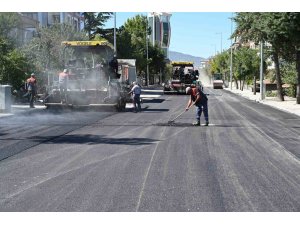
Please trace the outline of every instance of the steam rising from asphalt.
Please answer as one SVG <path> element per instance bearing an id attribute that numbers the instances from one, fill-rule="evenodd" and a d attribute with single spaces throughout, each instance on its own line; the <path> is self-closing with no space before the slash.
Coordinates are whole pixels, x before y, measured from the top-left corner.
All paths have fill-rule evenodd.
<path id="1" fill-rule="evenodd" d="M 78 124 L 84 125 L 96 120 L 104 118 L 109 115 L 110 115 L 116 112 L 94 111 L 90 110 L 88 111 L 64 110 L 50 111 L 46 109 L 41 107 L 42 108 L 37 108 L 33 110 L 26 111 L 26 110 L 19 111 L 15 109 L 12 109 L 13 116 L 9 116 L 0 118 L 0 130 L 2 125 L 17 125 L 20 127 L 28 128 L 42 125 L 49 126 L 58 125 L 56 126 L 67 125 L 80 125 Z"/>

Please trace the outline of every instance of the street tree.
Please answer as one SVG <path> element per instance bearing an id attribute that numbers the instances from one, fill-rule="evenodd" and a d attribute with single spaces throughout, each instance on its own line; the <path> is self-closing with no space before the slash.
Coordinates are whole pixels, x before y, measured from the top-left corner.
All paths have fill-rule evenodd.
<path id="1" fill-rule="evenodd" d="M 37 35 L 27 44 L 23 48 L 24 53 L 26 54 L 29 59 L 35 66 L 37 71 L 43 71 L 46 69 L 62 69 L 64 65 L 63 64 L 63 47 L 61 44 L 62 41 L 83 40 L 87 40 L 83 32 L 79 32 L 75 30 L 72 26 L 65 24 L 55 24 L 50 27 L 44 27 L 37 30 Z"/>
<path id="2" fill-rule="evenodd" d="M 245 82 L 250 83 L 254 78 L 254 83 L 257 78 L 258 78 L 260 67 L 260 59 L 258 55 L 258 51 L 254 49 L 251 49 L 247 47 L 241 47 L 234 52 L 234 56 L 233 67 L 236 68 L 234 72 L 235 76 L 234 77 L 238 79 L 240 82 L 240 88 L 242 91 L 245 83 Z"/>
<path id="3" fill-rule="evenodd" d="M 111 17 L 113 13 L 111 12 L 83 12 L 82 14 L 84 18 L 84 31 L 88 33 L 87 34 L 89 39 L 90 40 L 94 38 L 96 34 L 98 34 L 102 37 L 106 38 L 107 40 L 107 35 L 112 32 L 111 31 L 103 28 L 105 24 Z"/>
<path id="4" fill-rule="evenodd" d="M 279 63 L 280 56 L 282 55 L 283 46 L 288 43 L 288 38 L 284 33 L 283 24 L 283 20 L 284 16 L 283 13 L 272 13 L 274 12 L 266 13 L 262 13 L 258 12 L 256 13 L 243 12 L 235 14 L 234 20 L 236 23 L 236 29 L 232 36 L 240 39 L 243 44 L 250 41 L 255 41 L 256 43 L 263 42 L 263 43 L 267 42 L 271 44 L 270 53 L 274 62 L 275 66 L 275 71 L 277 87 L 277 95 L 280 100 L 284 101 L 283 91 L 282 86 L 282 80 L 280 72 Z"/>
<path id="5" fill-rule="evenodd" d="M 124 29 L 130 34 L 131 39 L 130 41 L 133 48 L 132 57 L 136 59 L 136 63 L 138 74 L 142 74 L 141 73 L 146 71 L 147 62 L 146 51 L 146 33 L 147 21 L 147 17 L 142 15 L 136 15 L 135 17 L 127 19 L 127 20 L 124 25 Z"/>
<path id="6" fill-rule="evenodd" d="M 294 60 L 296 69 L 297 75 L 296 83 L 297 87 L 296 100 L 297 104 L 300 104 L 300 13 L 298 12 L 287 12 L 283 14 L 284 18 L 282 22 L 282 26 L 283 32 L 288 38 L 287 46 L 290 51 L 284 51 L 291 54 L 292 56 L 292 60 Z M 290 57 L 285 57 L 286 60 L 290 59 Z M 289 81 L 294 82 L 293 79 L 289 79 Z M 294 86 L 295 84 L 292 83 L 290 84 Z"/>
<path id="7" fill-rule="evenodd" d="M 16 48 L 17 44 L 17 33 L 16 31 L 19 25 L 20 19 L 18 13 L 0 13 L 0 84 L 7 84 L 12 85 L 12 89 L 18 89 L 24 81 L 25 77 L 25 72 L 28 72 L 28 68 L 31 68 L 24 54 L 19 50 L 21 49 Z"/>
<path id="8" fill-rule="evenodd" d="M 15 12 L 1 12 L 0 15 L 0 37 L 7 40 L 12 44 L 16 44 L 15 43 L 17 39 L 17 28 L 19 27 L 20 21 L 20 16 Z"/>

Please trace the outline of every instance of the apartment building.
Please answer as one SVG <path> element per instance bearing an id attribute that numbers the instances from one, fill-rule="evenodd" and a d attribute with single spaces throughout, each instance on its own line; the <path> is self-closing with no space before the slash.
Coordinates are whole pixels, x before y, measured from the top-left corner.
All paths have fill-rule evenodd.
<path id="1" fill-rule="evenodd" d="M 161 47 L 164 52 L 165 58 L 169 58 L 169 49 L 171 34 L 171 30 L 170 19 L 171 15 L 170 13 L 162 12 L 158 13 L 154 12 L 148 14 L 148 26 L 151 27 L 152 33 L 149 38 L 150 38 L 150 42 L 154 45 L 157 44 Z"/>
<path id="2" fill-rule="evenodd" d="M 16 30 L 18 42 L 21 44 L 25 43 L 31 39 L 35 34 L 36 30 L 40 27 L 47 27 L 57 23 L 64 23 L 69 24 L 73 26 L 75 30 L 79 31 L 81 28 L 81 23 L 82 21 L 80 12 L 20 12 L 19 14 L 21 19 L 21 23 L 17 31 Z"/>

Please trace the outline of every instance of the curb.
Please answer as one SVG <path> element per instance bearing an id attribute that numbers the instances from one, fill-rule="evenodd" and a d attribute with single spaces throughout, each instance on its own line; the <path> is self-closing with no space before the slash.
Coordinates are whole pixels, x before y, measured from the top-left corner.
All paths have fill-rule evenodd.
<path id="1" fill-rule="evenodd" d="M 260 100 L 252 99 L 248 97 L 241 94 L 236 93 L 226 89 L 222 89 L 228 92 L 242 97 L 250 101 L 258 103 L 263 104 L 270 107 L 281 111 L 287 113 L 300 117 L 299 115 L 288 110 L 278 107 L 271 105 L 270 105 L 265 102 L 267 100 Z"/>

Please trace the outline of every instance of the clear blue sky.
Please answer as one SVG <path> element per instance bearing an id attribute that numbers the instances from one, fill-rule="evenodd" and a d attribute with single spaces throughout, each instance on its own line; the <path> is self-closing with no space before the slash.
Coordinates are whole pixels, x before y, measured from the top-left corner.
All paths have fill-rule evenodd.
<path id="1" fill-rule="evenodd" d="M 230 46 L 231 22 L 232 12 L 177 12 L 172 14 L 170 21 L 171 23 L 171 33 L 170 50 L 201 57 L 207 58 L 215 54 L 215 52 L 220 52 L 221 48 L 221 32 L 222 34 L 222 48 L 227 50 Z M 139 14 L 148 15 L 144 12 L 116 12 L 116 26 L 119 27 L 125 23 L 127 19 Z M 107 22 L 106 27 L 114 27 L 114 19 L 112 18 Z M 234 23 L 232 26 L 234 30 Z"/>

